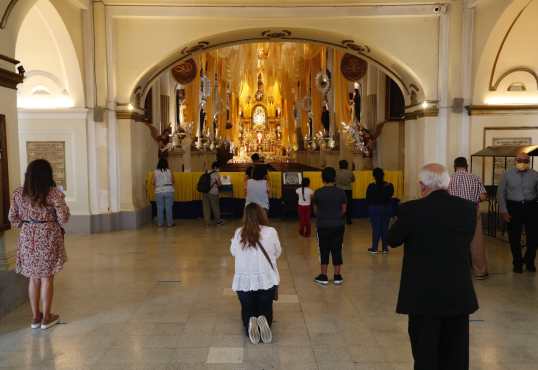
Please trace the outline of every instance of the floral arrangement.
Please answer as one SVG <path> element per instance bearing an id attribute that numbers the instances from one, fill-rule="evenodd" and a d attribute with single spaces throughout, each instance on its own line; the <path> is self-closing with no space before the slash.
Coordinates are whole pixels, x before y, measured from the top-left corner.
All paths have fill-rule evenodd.
<path id="1" fill-rule="evenodd" d="M 350 142 L 354 147 L 355 150 L 362 154 L 364 158 L 372 158 L 372 148 L 373 140 L 372 136 L 368 130 L 355 123 L 351 124 L 347 124 L 343 121 L 341 124 L 344 131 L 350 138 Z"/>

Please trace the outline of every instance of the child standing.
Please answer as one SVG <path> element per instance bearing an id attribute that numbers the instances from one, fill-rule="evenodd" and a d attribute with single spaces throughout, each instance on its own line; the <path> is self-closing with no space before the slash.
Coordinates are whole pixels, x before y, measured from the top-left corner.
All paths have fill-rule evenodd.
<path id="1" fill-rule="evenodd" d="M 345 225 L 344 215 L 346 214 L 346 203 L 347 201 L 345 191 L 335 185 L 336 172 L 334 168 L 330 167 L 325 167 L 322 172 L 322 179 L 324 186 L 315 192 L 313 198 L 314 209 L 317 216 L 317 229 L 321 266 L 321 274 L 314 279 L 315 282 L 322 285 L 327 285 L 328 281 L 327 270 L 330 256 L 332 256 L 332 260 L 334 268 L 334 278 L 333 283 L 339 285 L 343 283 L 343 279 L 341 273 L 341 266 L 343 262 L 342 255 L 342 248 Z"/>
<path id="2" fill-rule="evenodd" d="M 299 226 L 299 234 L 305 237 L 310 237 L 311 233 L 311 198 L 313 194 L 313 190 L 309 187 L 310 183 L 310 179 L 305 177 L 302 180 L 301 188 L 300 186 L 296 191 L 298 198 L 298 204 Z"/>

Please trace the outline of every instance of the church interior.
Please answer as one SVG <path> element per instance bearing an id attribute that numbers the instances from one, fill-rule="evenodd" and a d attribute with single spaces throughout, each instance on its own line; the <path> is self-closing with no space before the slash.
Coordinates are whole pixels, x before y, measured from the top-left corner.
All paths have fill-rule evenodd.
<path id="1" fill-rule="evenodd" d="M 479 205 L 491 269 L 489 280 L 474 283 L 482 307 L 471 319 L 471 370 L 523 370 L 536 368 L 537 290 L 535 275 L 512 276 L 507 232 L 495 196 L 500 181 L 522 147 L 531 155 L 531 168 L 538 169 L 538 161 L 532 160 L 538 141 L 538 56 L 536 52 L 538 0 L 335 0 L 248 0 L 0 0 L 0 369 L 336 369 L 404 370 L 413 367 L 405 321 L 393 313 L 403 253 L 399 248 L 386 256 L 367 256 L 370 228 L 366 195 L 374 167 L 384 168 L 385 179 L 394 186 L 394 205 L 420 198 L 419 172 L 424 164 L 437 162 L 452 170 L 455 157 L 468 159 L 471 172 L 480 178 L 491 198 Z M 66 323 L 38 336 L 27 329 L 27 280 L 16 272 L 18 230 L 7 221 L 13 191 L 23 184 L 28 163 L 43 158 L 51 163 L 56 184 L 63 192 L 72 217 L 64 229 L 68 261 L 58 277 L 55 302 Z M 279 263 L 282 281 L 280 301 L 275 306 L 274 344 L 259 349 L 244 339 L 238 319 L 239 303 L 230 288 L 234 268 L 228 242 L 241 222 L 246 199 L 247 173 L 255 153 L 269 167 L 269 222 L 278 230 L 284 251 Z M 345 233 L 346 286 L 320 290 L 310 282 L 319 262 L 316 237 L 307 240 L 296 235 L 297 199 L 294 192 L 306 176 L 313 191 L 323 186 L 321 171 L 327 167 L 337 168 L 344 159 L 356 177 L 351 189 L 353 222 Z M 175 229 L 157 229 L 154 170 L 161 157 L 168 160 L 173 180 Z M 225 226 L 204 227 L 202 197 L 196 185 L 216 161 L 223 177 L 219 201 Z"/>

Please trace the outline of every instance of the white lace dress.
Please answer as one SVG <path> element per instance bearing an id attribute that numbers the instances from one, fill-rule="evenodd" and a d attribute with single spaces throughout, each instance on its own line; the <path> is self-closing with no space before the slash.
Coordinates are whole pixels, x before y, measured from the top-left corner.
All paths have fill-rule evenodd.
<path id="1" fill-rule="evenodd" d="M 281 254 L 281 247 L 277 232 L 274 228 L 266 226 L 261 226 L 260 241 L 268 254 L 276 270 L 272 269 L 259 247 L 244 247 L 241 241 L 241 228 L 237 229 L 231 241 L 231 245 L 230 250 L 235 259 L 235 272 L 232 285 L 232 290 L 237 291 L 246 291 L 267 290 L 280 283 L 280 279 L 277 264 L 277 260 Z"/>

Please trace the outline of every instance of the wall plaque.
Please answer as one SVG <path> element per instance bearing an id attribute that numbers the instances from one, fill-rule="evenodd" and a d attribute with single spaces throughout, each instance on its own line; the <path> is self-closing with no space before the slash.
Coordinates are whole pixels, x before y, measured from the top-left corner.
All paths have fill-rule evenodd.
<path id="1" fill-rule="evenodd" d="M 195 61 L 191 58 L 179 64 L 172 68 L 172 74 L 176 81 L 182 85 L 186 85 L 192 82 L 196 78 L 197 74 L 197 66 Z"/>
<path id="2" fill-rule="evenodd" d="M 37 159 L 45 159 L 49 161 L 53 169 L 54 179 L 57 185 L 63 187 L 64 190 L 67 190 L 66 184 L 65 159 L 65 142 L 61 141 L 29 141 L 26 143 L 27 157 L 28 163 Z"/>
<path id="3" fill-rule="evenodd" d="M 353 55 L 346 53 L 342 59 L 341 64 L 341 70 L 343 75 L 347 80 L 352 81 L 358 81 L 366 74 L 367 66 L 367 62 Z"/>

